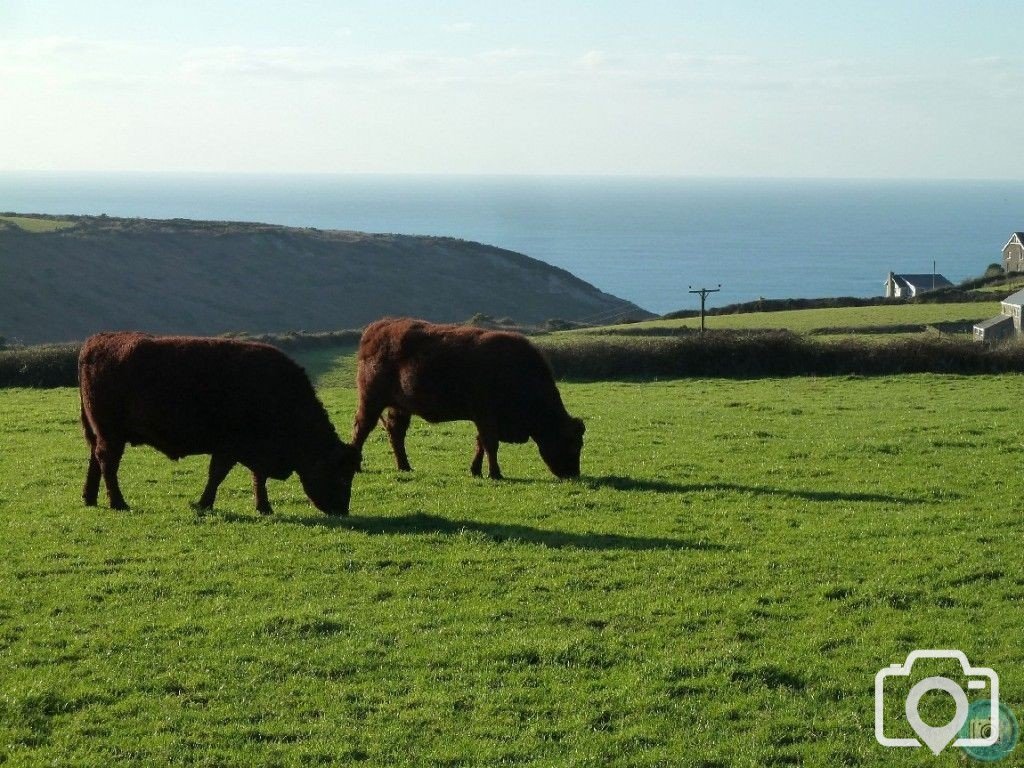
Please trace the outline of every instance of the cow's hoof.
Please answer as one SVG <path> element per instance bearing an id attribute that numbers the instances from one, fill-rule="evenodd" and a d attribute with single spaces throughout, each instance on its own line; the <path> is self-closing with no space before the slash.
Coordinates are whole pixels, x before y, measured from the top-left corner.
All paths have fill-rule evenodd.
<path id="1" fill-rule="evenodd" d="M 97 507 L 97 499 L 93 498 L 83 498 L 84 505 L 88 507 Z"/>
<path id="2" fill-rule="evenodd" d="M 273 511 L 272 507 L 268 506 L 267 507 L 259 508 L 258 506 L 257 511 L 261 516 L 268 516 L 273 514 Z"/>
<path id="3" fill-rule="evenodd" d="M 502 480 L 504 479 L 503 475 L 499 472 L 488 473 L 491 480 Z"/>
<path id="4" fill-rule="evenodd" d="M 130 511 L 130 506 L 123 500 L 119 502 L 111 502 L 109 507 L 113 510 L 122 511 Z"/>

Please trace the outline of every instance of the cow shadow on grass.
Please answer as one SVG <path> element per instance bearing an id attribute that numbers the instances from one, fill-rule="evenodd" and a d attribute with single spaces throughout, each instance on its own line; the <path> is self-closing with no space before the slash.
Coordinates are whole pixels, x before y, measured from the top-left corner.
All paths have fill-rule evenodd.
<path id="1" fill-rule="evenodd" d="M 475 520 L 451 519 L 424 513 L 414 513 L 396 517 L 363 517 L 359 516 L 345 517 L 308 516 L 281 518 L 281 522 L 317 527 L 342 528 L 374 535 L 412 535 L 437 534 L 454 536 L 469 532 L 479 533 L 496 542 L 513 541 L 542 545 L 552 548 L 574 548 L 592 550 L 723 550 L 723 545 L 705 541 L 662 537 L 643 537 L 613 534 L 591 533 L 577 533 L 546 529 L 511 523 L 492 523 Z"/>
<path id="2" fill-rule="evenodd" d="M 613 475 L 583 478 L 579 481 L 594 489 L 607 488 L 623 491 L 648 491 L 662 493 L 687 494 L 710 491 L 725 491 L 764 496 L 779 496 L 818 502 L 865 502 L 895 504 L 929 504 L 935 500 L 924 496 L 900 496 L 889 494 L 861 492 L 847 492 L 836 490 L 808 490 L 762 486 L 756 486 L 719 482 L 686 484 L 669 481 L 635 478 Z"/>

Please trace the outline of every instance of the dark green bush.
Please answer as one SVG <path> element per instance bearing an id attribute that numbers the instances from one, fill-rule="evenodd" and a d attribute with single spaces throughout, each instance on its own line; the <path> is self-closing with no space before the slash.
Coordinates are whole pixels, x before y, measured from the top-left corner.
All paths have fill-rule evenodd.
<path id="1" fill-rule="evenodd" d="M 77 359 L 79 347 L 76 343 L 63 345 L 52 345 L 0 350 L 0 387 L 47 387 L 77 386 Z"/>
<path id="2" fill-rule="evenodd" d="M 559 380 L 642 379 L 688 377 L 756 378 L 774 376 L 827 375 L 884 375 L 925 372 L 966 374 L 1024 372 L 1024 344 L 1016 341 L 991 347 L 966 339 L 951 339 L 947 337 L 898 338 L 883 343 L 853 339 L 822 341 L 787 331 L 713 331 L 664 337 L 580 337 L 570 342 L 541 346 Z"/>
<path id="3" fill-rule="evenodd" d="M 358 344 L 362 333 L 362 329 L 322 332 L 312 332 L 298 331 L 287 333 L 273 334 L 249 335 L 241 334 L 233 337 L 244 340 L 250 340 L 269 344 L 285 351 L 292 350 L 352 345 Z"/>
<path id="4" fill-rule="evenodd" d="M 967 339 L 940 335 L 912 338 L 897 338 L 884 342 L 855 339 L 823 340 L 783 330 L 761 331 L 712 330 L 703 334 L 674 328 L 673 336 L 583 335 L 553 343 L 542 338 L 538 342 L 559 380 L 642 380 L 690 377 L 753 378 L 811 375 L 886 375 L 924 372 L 966 374 L 1024 372 L 1024 341 L 1014 340 L 990 347 Z M 77 385 L 77 345 L 58 345 L 0 351 L 0 386 L 53 387 Z M 296 334 L 254 337 L 287 350 L 311 346 L 354 346 L 359 336 L 358 330 L 319 334 Z"/>
<path id="5" fill-rule="evenodd" d="M 77 386 L 77 360 L 80 343 L 56 345 L 43 345 L 0 350 L 0 387 L 50 387 Z M 224 337 L 256 341 L 271 344 L 286 352 L 303 349 L 339 346 L 356 346 L 361 335 L 361 330 L 344 330 L 331 332 L 315 333 L 296 332 L 285 334 L 269 334 L 250 336 L 243 333 L 228 333 Z"/>

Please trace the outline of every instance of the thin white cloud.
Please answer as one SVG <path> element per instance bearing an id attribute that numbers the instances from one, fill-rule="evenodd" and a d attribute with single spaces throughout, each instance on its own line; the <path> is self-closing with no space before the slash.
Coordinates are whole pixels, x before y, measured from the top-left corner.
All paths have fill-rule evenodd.
<path id="1" fill-rule="evenodd" d="M 0 78 L 20 78 L 33 81 L 41 86 L 53 87 L 62 83 L 115 85 L 119 83 L 135 83 L 147 78 L 160 70 L 166 58 L 154 53 L 161 47 L 117 40 L 107 40 L 65 36 L 45 36 L 18 40 L 0 40 Z"/>
<path id="2" fill-rule="evenodd" d="M 478 56 L 479 60 L 489 63 L 514 63 L 535 62 L 545 60 L 550 60 L 554 58 L 553 54 L 544 53 L 533 49 L 516 48 L 511 48 L 497 49 L 485 51 Z"/>
<path id="3" fill-rule="evenodd" d="M 666 62 L 675 65 L 708 67 L 723 66 L 728 67 L 749 66 L 757 63 L 757 59 L 751 56 L 730 54 L 706 55 L 698 55 L 675 53 L 670 53 L 665 58 Z"/>
<path id="4" fill-rule="evenodd" d="M 477 24 L 469 21 L 463 21 L 446 24 L 442 27 L 444 31 L 452 33 L 461 34 L 471 33 L 477 29 Z"/>
<path id="5" fill-rule="evenodd" d="M 7 63 L 15 61 L 39 63 L 59 61 L 63 59 L 104 54 L 119 55 L 134 53 L 144 50 L 141 45 L 113 40 L 103 40 L 69 36 L 44 36 L 32 38 L 8 40 L 0 39 L 0 59 Z"/>
<path id="6" fill-rule="evenodd" d="M 341 56 L 327 49 L 296 47 L 250 48 L 241 45 L 189 50 L 180 59 L 178 70 L 182 76 L 193 79 L 243 77 L 248 79 L 325 80 L 352 87 L 407 86 L 430 86 L 477 83 L 519 83 L 552 77 L 558 68 L 563 66 L 556 57 L 531 50 L 515 48 L 491 50 L 467 56 L 452 56 L 426 52 L 403 52 L 355 56 Z"/>
<path id="7" fill-rule="evenodd" d="M 1001 56 L 988 56 L 969 59 L 968 64 L 979 67 L 1001 68 L 1014 65 L 1019 65 L 1019 63 L 1007 57 Z"/>
<path id="8" fill-rule="evenodd" d="M 188 51 L 181 61 L 180 70 L 187 75 L 237 75 L 314 76 L 327 74 L 336 69 L 338 65 L 304 48 L 296 47 L 252 48 L 241 46 L 222 46 Z"/>
<path id="9" fill-rule="evenodd" d="M 457 90 L 476 87 L 512 88 L 537 95 L 574 91 L 605 99 L 614 88 L 632 92 L 649 91 L 659 99 L 720 98 L 755 92 L 818 98 L 817 93 L 834 102 L 855 97 L 913 102 L 950 97 L 965 102 L 973 89 L 979 99 L 1014 94 L 1024 88 L 1024 61 L 1002 56 L 982 57 L 940 70 L 902 68 L 897 75 L 886 62 L 827 59 L 802 63 L 767 60 L 730 53 L 612 53 L 594 48 L 576 57 L 512 46 L 456 56 L 429 51 L 346 54 L 343 48 L 299 46 L 255 47 L 237 45 L 185 50 L 164 44 L 156 56 L 152 46 L 121 41 L 48 36 L 21 40 L 0 39 L 0 77 L 35 82 L 50 88 L 71 84 L 110 86 L 200 80 L 295 81 L 360 91 L 420 88 Z"/>
<path id="10" fill-rule="evenodd" d="M 590 70 L 596 70 L 608 63 L 609 59 L 608 55 L 604 52 L 599 50 L 590 50 L 578 58 L 575 62 L 577 66 Z"/>

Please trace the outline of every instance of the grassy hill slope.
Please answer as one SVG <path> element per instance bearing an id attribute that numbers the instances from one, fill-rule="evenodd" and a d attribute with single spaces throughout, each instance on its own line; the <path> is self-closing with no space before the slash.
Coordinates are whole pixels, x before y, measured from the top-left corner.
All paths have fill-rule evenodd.
<path id="1" fill-rule="evenodd" d="M 245 223 L 13 215 L 0 218 L 0 335 L 27 343 L 81 339 L 98 330 L 131 328 L 159 332 L 214 333 L 236 330 L 256 332 L 329 330 L 359 326 L 387 314 L 414 315 L 437 321 L 463 320 L 478 312 L 511 317 L 522 323 L 540 323 L 551 317 L 571 319 L 652 316 L 631 303 L 605 293 L 561 269 L 512 251 L 457 239 L 314 230 Z"/>

